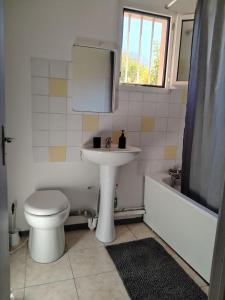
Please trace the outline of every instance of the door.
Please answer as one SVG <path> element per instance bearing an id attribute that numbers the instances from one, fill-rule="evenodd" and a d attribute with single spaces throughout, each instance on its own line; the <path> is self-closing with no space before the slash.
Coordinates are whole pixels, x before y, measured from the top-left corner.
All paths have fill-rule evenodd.
<path id="1" fill-rule="evenodd" d="M 0 133 L 0 139 L 1 143 L 0 152 L 0 300 L 9 300 L 10 288 L 9 271 L 9 267 L 8 230 L 8 217 L 7 198 L 6 175 L 6 167 L 4 161 L 4 150 L 5 146 L 4 133 L 4 123 L 5 119 L 4 116 L 5 112 L 4 103 L 4 27 L 3 29 L 4 23 L 3 16 L 4 18 L 3 5 L 3 0 L 0 0 L 0 124 L 1 128 Z"/>

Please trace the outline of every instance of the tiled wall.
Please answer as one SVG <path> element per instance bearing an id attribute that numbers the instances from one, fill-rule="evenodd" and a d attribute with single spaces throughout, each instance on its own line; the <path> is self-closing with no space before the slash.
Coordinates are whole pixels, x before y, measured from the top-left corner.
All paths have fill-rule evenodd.
<path id="1" fill-rule="evenodd" d="M 139 168 L 141 173 L 146 173 L 163 170 L 177 163 L 181 162 L 182 138 L 186 99 L 186 94 L 184 90 L 174 90 L 167 93 L 152 93 L 134 92 L 123 90 L 119 90 L 119 108 L 115 113 L 105 114 L 97 114 L 77 113 L 72 111 L 71 104 L 71 62 L 32 58 L 31 63 L 32 89 L 33 137 L 33 156 L 35 162 L 71 162 L 80 161 L 80 149 L 81 145 L 89 140 L 94 136 L 102 136 L 103 139 L 108 136 L 112 136 L 114 144 L 118 142 L 118 138 L 122 129 L 126 130 L 127 139 L 127 143 L 134 146 L 140 146 L 143 150 L 139 160 Z"/>

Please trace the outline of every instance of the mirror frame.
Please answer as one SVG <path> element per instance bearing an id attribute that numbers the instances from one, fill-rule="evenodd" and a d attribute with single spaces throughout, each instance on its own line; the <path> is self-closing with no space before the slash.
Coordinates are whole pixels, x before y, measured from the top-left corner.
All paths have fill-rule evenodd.
<path id="1" fill-rule="evenodd" d="M 118 87 L 118 79 L 119 81 L 118 72 L 118 61 L 119 63 L 118 54 L 118 45 L 115 43 L 106 41 L 90 39 L 88 38 L 77 38 L 75 42 L 72 46 L 72 48 L 75 46 L 87 47 L 92 48 L 107 50 L 114 52 L 114 66 L 113 70 L 114 70 L 113 76 L 112 87 L 112 111 L 110 112 L 104 112 L 105 114 L 110 113 L 108 114 L 115 112 L 118 108 L 118 97 L 117 93 Z M 92 112 L 95 113 L 99 113 L 97 112 Z M 76 112 L 78 111 L 73 110 Z"/>
<path id="2" fill-rule="evenodd" d="M 175 24 L 174 42 L 173 55 L 172 59 L 171 76 L 171 83 L 172 87 L 179 87 L 186 86 L 188 85 L 188 81 L 179 81 L 177 80 L 177 76 L 179 61 L 180 52 L 181 40 L 182 26 L 182 22 L 186 20 L 193 20 L 194 22 L 194 14 L 188 14 L 186 15 L 178 15 Z"/>

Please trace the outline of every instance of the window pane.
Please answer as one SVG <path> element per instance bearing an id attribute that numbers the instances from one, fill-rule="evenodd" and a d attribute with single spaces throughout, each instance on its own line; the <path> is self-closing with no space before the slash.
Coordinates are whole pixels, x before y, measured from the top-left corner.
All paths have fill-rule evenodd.
<path id="1" fill-rule="evenodd" d="M 121 72 L 120 83 L 146 85 L 163 86 L 164 84 L 165 72 L 164 67 L 166 59 L 167 37 L 167 33 L 169 25 L 169 22 L 167 18 L 153 15 L 148 15 L 125 10 L 124 15 L 123 40 L 122 47 Z"/>

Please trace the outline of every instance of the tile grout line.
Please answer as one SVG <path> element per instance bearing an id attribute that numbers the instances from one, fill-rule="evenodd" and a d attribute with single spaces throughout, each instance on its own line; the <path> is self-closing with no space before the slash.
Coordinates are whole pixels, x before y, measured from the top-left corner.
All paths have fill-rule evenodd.
<path id="1" fill-rule="evenodd" d="M 74 285 L 78 300 L 79 300 L 80 297 L 79 296 L 78 291 L 76 285 L 75 278 L 71 262 L 69 252 L 70 248 L 69 250 L 69 245 L 68 247 L 68 251 L 67 249 L 68 254 L 67 252 L 69 264 L 72 274 L 73 278 L 73 281 Z"/>

